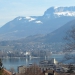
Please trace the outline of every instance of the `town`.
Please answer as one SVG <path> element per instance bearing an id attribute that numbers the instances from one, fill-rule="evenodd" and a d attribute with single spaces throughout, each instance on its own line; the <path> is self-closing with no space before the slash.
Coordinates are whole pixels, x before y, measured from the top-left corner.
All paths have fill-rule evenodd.
<path id="1" fill-rule="evenodd" d="M 32 63 L 27 66 L 22 65 L 17 67 L 17 72 L 15 72 L 13 68 L 9 71 L 2 67 L 2 63 L 0 59 L 0 74 L 2 69 L 3 70 L 3 74 L 1 75 L 75 75 L 75 64 L 66 64 L 60 63 L 54 58 L 53 58 L 49 60 L 44 60 L 39 62 L 39 65 L 35 64 L 37 63 L 32 64 Z"/>

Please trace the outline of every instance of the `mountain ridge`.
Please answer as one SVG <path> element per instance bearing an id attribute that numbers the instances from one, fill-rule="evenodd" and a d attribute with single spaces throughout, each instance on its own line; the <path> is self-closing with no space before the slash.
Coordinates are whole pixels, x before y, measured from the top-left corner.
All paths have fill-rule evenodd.
<path id="1" fill-rule="evenodd" d="M 75 15 L 74 17 L 75 13 L 75 6 L 73 7 L 74 6 L 70 7 L 52 7 L 46 10 L 43 16 L 30 16 L 22 17 L 24 16 L 20 17 L 22 16 L 17 17 L 11 21 L 7 23 L 3 26 L 0 28 L 0 40 L 13 40 L 22 38 L 32 35 L 41 34 L 45 34 L 50 33 L 54 31 L 68 22 L 74 19 L 75 19 Z M 64 12 L 60 14 L 59 12 Z M 66 13 L 65 15 L 63 14 Z M 68 13 L 69 12 L 71 13 Z"/>

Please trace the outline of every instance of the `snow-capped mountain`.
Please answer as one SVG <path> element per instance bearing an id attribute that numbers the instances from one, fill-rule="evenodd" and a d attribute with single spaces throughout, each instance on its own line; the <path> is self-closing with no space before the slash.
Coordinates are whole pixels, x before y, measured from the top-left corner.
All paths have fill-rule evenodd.
<path id="1" fill-rule="evenodd" d="M 17 17 L 11 21 L 7 23 L 0 28 L 0 39 L 3 40 L 1 39 L 5 40 L 3 39 L 9 39 L 7 40 L 12 39 L 18 39 L 28 36 L 38 34 L 46 34 L 51 32 L 57 29 L 65 24 L 70 21 L 74 19 L 75 19 L 75 5 L 74 7 L 72 6 L 70 7 L 51 7 L 45 11 L 46 12 L 42 15 L 44 16 L 28 16 L 24 17 L 23 15 L 23 17 L 21 16 Z"/>
<path id="2" fill-rule="evenodd" d="M 75 16 L 75 6 L 70 6 L 72 7 L 52 7 L 46 10 L 48 11 L 45 11 L 44 16 L 51 17 L 51 18 L 55 17 L 55 18 L 63 16 Z"/>

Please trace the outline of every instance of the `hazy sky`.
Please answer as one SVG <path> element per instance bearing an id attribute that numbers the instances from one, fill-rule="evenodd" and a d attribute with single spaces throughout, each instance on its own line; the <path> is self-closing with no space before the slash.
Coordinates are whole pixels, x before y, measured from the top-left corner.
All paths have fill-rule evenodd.
<path id="1" fill-rule="evenodd" d="M 44 11 L 47 11 L 45 10 L 53 6 L 75 6 L 75 0 L 0 0 L 0 26 L 1 26 L 15 18 L 19 16 L 34 16 L 32 15 L 36 16 L 40 15 L 39 16 L 44 14 Z"/>

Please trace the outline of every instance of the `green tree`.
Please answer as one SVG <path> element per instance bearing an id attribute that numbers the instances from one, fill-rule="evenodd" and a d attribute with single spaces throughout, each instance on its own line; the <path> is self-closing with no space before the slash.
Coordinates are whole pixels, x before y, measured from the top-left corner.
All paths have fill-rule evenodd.
<path id="1" fill-rule="evenodd" d="M 2 65 L 2 60 L 0 58 L 0 70 L 1 70 L 3 66 L 2 67 L 3 63 Z"/>
<path id="2" fill-rule="evenodd" d="M 3 67 L 2 64 L 3 66 L 1 59 L 0 60 L 0 75 L 2 75 L 3 71 Z"/>

